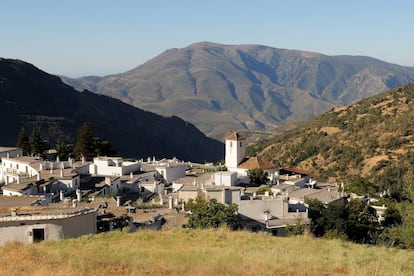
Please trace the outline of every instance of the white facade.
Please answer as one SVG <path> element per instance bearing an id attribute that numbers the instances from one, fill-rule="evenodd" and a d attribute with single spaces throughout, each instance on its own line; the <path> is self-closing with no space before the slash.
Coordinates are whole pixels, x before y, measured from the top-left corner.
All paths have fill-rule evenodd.
<path id="1" fill-rule="evenodd" d="M 237 178 L 237 174 L 236 172 L 224 171 L 226 172 L 221 171 L 220 172 L 216 172 L 214 175 L 214 182 L 216 186 L 233 186 L 236 184 Z"/>
<path id="2" fill-rule="evenodd" d="M 186 167 L 186 165 L 175 165 L 173 166 L 167 165 L 163 166 L 158 166 L 157 165 L 156 170 L 168 183 L 172 183 L 175 180 L 183 177 L 187 174 L 185 173 Z"/>
<path id="3" fill-rule="evenodd" d="M 39 174 L 40 161 L 34 159 L 30 157 L 24 157 L 20 158 L 2 158 L 1 165 L 1 170 L 0 168 L 2 178 L 0 182 L 10 183 L 16 181 L 20 181 L 26 178 L 30 178 Z"/>
<path id="4" fill-rule="evenodd" d="M 245 138 L 236 133 L 234 133 L 226 137 L 225 142 L 225 165 L 229 171 L 235 170 L 240 163 L 245 157 L 246 146 L 246 142 Z"/>
<path id="5" fill-rule="evenodd" d="M 130 174 L 131 172 L 135 172 L 140 170 L 140 165 L 138 161 L 133 162 L 125 161 L 119 157 L 95 157 L 92 164 L 89 165 L 89 172 L 94 175 L 111 175 L 118 176 Z"/>

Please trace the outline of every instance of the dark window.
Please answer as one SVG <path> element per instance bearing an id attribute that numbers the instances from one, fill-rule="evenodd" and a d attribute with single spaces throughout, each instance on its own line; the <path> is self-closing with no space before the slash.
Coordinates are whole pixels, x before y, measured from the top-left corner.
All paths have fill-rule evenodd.
<path id="1" fill-rule="evenodd" d="M 44 240 L 45 239 L 44 230 L 45 229 L 41 228 L 39 229 L 35 229 L 31 230 L 33 231 L 33 242 L 39 242 Z"/>

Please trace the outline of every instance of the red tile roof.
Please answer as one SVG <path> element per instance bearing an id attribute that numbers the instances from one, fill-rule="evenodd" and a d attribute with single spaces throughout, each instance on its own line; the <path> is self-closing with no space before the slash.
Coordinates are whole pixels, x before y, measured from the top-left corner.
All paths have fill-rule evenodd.
<path id="1" fill-rule="evenodd" d="M 296 167 L 291 167 L 287 168 L 283 168 L 283 170 L 284 170 L 295 173 L 305 175 L 310 175 L 310 172 L 304 170 Z"/>
<path id="2" fill-rule="evenodd" d="M 241 164 L 237 167 L 239 168 L 246 169 L 252 169 L 259 168 L 263 170 L 275 169 L 276 167 L 276 165 L 271 162 L 264 160 L 260 160 L 259 158 L 255 157 L 250 157 L 250 158 L 243 160 Z"/>

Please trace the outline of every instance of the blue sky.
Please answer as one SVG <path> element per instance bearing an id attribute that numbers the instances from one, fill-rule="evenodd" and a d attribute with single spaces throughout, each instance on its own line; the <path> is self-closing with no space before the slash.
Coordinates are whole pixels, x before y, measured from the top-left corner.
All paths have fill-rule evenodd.
<path id="1" fill-rule="evenodd" d="M 259 44 L 273 47 L 313 51 L 329 55 L 347 54 L 371 56 L 385 61 L 414 67 L 414 1 L 349 0 L 345 1 L 335 0 L 261 0 L 133 0 L 25 0 L 0 0 L 0 57 L 21 59 L 34 64 L 46 72 L 74 77 L 89 75 L 104 75 L 123 72 L 139 65 L 170 48 L 181 48 L 196 42 L 205 41 L 227 44 Z"/>

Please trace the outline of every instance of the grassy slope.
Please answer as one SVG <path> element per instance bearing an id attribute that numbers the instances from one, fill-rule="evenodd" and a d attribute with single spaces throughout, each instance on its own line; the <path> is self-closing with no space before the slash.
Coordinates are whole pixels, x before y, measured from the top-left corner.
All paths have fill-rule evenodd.
<path id="1" fill-rule="evenodd" d="M 414 252 L 388 248 L 364 246 L 338 240 L 320 240 L 305 236 L 286 238 L 273 237 L 269 235 L 246 232 L 231 232 L 225 229 L 207 230 L 176 229 L 159 232 L 151 231 L 132 233 L 115 232 L 61 241 L 24 245 L 17 243 L 11 243 L 0 249 L 0 260 L 1 274 L 6 275 L 80 275 L 143 275 L 291 275 L 401 275 L 413 275 L 414 267 Z"/>
<path id="2" fill-rule="evenodd" d="M 349 107 L 336 108 L 306 123 L 302 126 L 266 141 L 261 141 L 250 149 L 250 154 L 258 154 L 283 166 L 299 166 L 311 171 L 315 177 L 325 179 L 332 177 L 331 181 L 346 179 L 353 175 L 361 175 L 373 181 L 383 185 L 395 179 L 400 179 L 405 175 L 412 174 L 412 153 L 414 149 L 414 127 L 413 123 L 414 113 L 414 84 L 410 84 L 362 101 Z M 400 168 L 401 173 L 395 173 Z"/>

